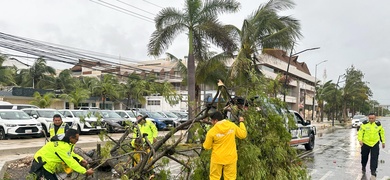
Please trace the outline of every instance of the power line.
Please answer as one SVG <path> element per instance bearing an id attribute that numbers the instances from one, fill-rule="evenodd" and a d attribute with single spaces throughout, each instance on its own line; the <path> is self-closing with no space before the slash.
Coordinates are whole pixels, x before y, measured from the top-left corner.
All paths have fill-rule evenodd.
<path id="1" fill-rule="evenodd" d="M 86 64 L 79 60 L 86 60 L 93 63 L 99 62 L 103 62 L 107 65 L 111 65 L 111 67 L 117 66 L 124 70 L 134 71 L 153 72 L 153 70 L 143 69 L 145 68 L 140 68 L 135 65 L 131 66 L 118 63 L 97 57 L 83 54 L 83 53 L 53 46 L 32 40 L 11 35 L 0 32 L 0 47 L 2 47 L 16 51 L 21 52 L 39 57 L 43 57 L 48 60 L 69 64 L 74 65 L 78 65 L 107 73 L 110 69 L 106 67 L 101 68 L 106 68 L 104 71 L 100 68 L 96 68 L 90 63 Z M 118 71 L 117 75 L 123 76 Z"/>
<path id="2" fill-rule="evenodd" d="M 155 6 L 161 8 L 165 8 L 163 7 L 153 3 L 146 0 L 143 0 L 143 1 Z"/>
<path id="3" fill-rule="evenodd" d="M 149 22 L 154 23 L 153 19 L 149 17 L 139 14 L 123 8 L 109 3 L 105 2 L 101 0 L 98 1 L 100 2 L 93 1 L 95 0 L 90 0 L 90 1 L 95 3 L 106 7 L 114 10 L 120 12 L 124 13 L 129 15 L 140 19 Z"/>
<path id="4" fill-rule="evenodd" d="M 155 16 L 157 16 L 155 14 L 150 12 L 137 7 L 122 1 L 120 0 L 116 0 L 119 2 L 134 8 L 149 14 Z"/>

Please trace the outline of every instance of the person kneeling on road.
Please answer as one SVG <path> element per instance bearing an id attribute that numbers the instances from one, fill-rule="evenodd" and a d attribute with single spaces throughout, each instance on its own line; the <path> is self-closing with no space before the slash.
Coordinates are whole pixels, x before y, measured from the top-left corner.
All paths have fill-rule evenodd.
<path id="1" fill-rule="evenodd" d="M 87 170 L 82 166 L 87 166 L 88 162 L 81 158 L 83 157 L 77 155 L 73 152 L 74 146 L 77 142 L 79 138 L 79 133 L 74 129 L 69 129 L 65 134 L 64 138 L 60 140 L 56 139 L 56 136 L 51 139 L 51 143 L 50 141 L 35 153 L 33 162 L 29 173 L 34 173 L 37 179 L 43 178 L 49 180 L 57 180 L 57 176 L 54 174 L 62 167 L 62 163 L 64 163 L 69 167 L 78 173 L 83 174 L 92 175 L 94 172 L 92 168 Z"/>

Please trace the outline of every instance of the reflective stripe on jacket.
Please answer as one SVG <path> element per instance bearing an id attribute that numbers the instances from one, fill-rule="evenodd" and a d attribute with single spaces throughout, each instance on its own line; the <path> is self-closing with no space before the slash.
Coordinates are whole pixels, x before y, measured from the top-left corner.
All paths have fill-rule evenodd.
<path id="1" fill-rule="evenodd" d="M 81 161 L 84 159 L 81 156 L 77 155 L 73 152 L 74 146 L 73 144 L 62 141 L 51 141 L 53 142 L 49 142 L 40 149 L 35 153 L 34 158 L 36 160 L 38 160 L 38 157 L 41 157 L 43 162 L 47 162 L 46 163 L 43 167 L 49 172 L 54 174 L 54 173 L 58 172 L 55 170 L 63 168 L 62 167 L 61 163 L 63 162 L 70 167 L 70 168 L 79 173 L 84 174 L 86 173 L 86 169 L 77 162 L 74 158 L 75 157 L 82 158 L 78 160 Z"/>
<path id="2" fill-rule="evenodd" d="M 364 123 L 362 124 L 359 129 L 358 134 L 358 140 L 371 147 L 373 147 L 377 142 L 381 140 L 382 143 L 385 143 L 385 132 L 382 125 L 377 121 L 377 122 L 370 123 L 372 122 Z"/>
<path id="3" fill-rule="evenodd" d="M 225 120 L 221 120 L 216 123 L 207 133 L 205 141 L 202 146 L 206 149 L 212 149 L 211 162 L 218 164 L 229 164 L 234 163 L 237 159 L 237 154 L 235 137 L 242 139 L 246 138 L 247 134 L 246 128 L 244 123 L 240 122 L 239 127 L 231 121 Z"/>
<path id="4" fill-rule="evenodd" d="M 55 130 L 55 126 L 53 122 L 52 124 L 51 122 L 49 131 L 50 135 L 50 139 L 51 138 L 56 135 L 65 134 L 65 132 L 69 129 L 69 125 L 64 122 L 63 122 L 58 129 L 56 133 Z"/>

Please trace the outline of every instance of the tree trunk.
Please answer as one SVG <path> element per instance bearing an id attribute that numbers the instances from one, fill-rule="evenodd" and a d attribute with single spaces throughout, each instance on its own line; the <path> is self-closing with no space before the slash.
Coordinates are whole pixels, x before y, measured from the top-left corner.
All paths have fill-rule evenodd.
<path id="1" fill-rule="evenodd" d="M 193 52 L 193 30 L 191 29 L 190 28 L 188 38 L 189 36 L 189 51 L 187 65 L 187 74 L 188 82 L 187 80 L 188 92 L 188 119 L 190 120 L 194 119 L 194 115 L 195 115 L 193 111 L 195 108 L 194 109 L 195 97 L 195 58 Z M 190 133 L 189 132 L 187 141 L 188 141 L 193 138 L 192 137 L 193 134 Z"/>

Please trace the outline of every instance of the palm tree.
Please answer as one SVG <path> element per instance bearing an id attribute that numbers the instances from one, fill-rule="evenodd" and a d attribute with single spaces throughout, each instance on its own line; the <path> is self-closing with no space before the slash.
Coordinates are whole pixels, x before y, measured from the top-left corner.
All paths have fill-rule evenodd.
<path id="1" fill-rule="evenodd" d="M 316 99 L 318 103 L 318 109 L 319 107 L 321 118 L 320 116 L 320 121 L 323 122 L 324 112 L 324 102 L 326 101 L 326 97 L 333 96 L 329 98 L 331 98 L 333 99 L 334 92 L 335 90 L 335 85 L 331 80 L 329 81 L 325 82 L 327 83 L 314 87 L 316 88 L 315 100 Z"/>
<path id="2" fill-rule="evenodd" d="M 205 59 L 199 60 L 195 72 L 196 76 L 195 83 L 195 90 L 196 107 L 200 107 L 200 85 L 215 87 L 219 79 L 225 81 L 227 76 L 228 69 L 226 65 L 227 60 L 228 60 L 232 57 L 226 53 L 221 53 L 217 54 L 213 52 L 209 52 L 204 55 Z M 169 59 L 176 62 L 176 69 L 178 69 L 184 79 L 183 81 L 187 81 L 187 69 L 182 60 L 169 53 L 166 53 Z"/>
<path id="3" fill-rule="evenodd" d="M 130 104 L 131 100 L 134 100 L 134 103 L 141 103 L 145 102 L 144 96 L 143 95 L 150 93 L 149 88 L 147 88 L 148 84 L 148 81 L 143 80 L 140 76 L 134 73 L 128 76 L 127 82 L 126 84 L 122 84 L 124 88 L 125 92 L 124 90 L 125 95 L 127 98 L 127 108 L 132 107 L 134 107 L 134 104 Z"/>
<path id="4" fill-rule="evenodd" d="M 31 101 L 31 104 L 38 106 L 40 108 L 45 108 L 50 107 L 53 102 L 55 101 L 55 97 L 54 93 L 46 93 L 42 96 L 39 92 L 35 91 L 33 95 L 34 99 L 35 100 Z"/>
<path id="5" fill-rule="evenodd" d="M 188 69 L 188 100 L 193 103 L 195 99 L 195 57 L 203 60 L 202 53 L 207 49 L 206 40 L 208 40 L 227 51 L 231 51 L 234 47 L 234 45 L 223 28 L 222 24 L 217 19 L 218 14 L 229 12 L 236 12 L 239 8 L 239 3 L 234 0 L 211 0 L 207 1 L 195 0 L 186 0 L 183 11 L 170 7 L 162 9 L 155 19 L 156 30 L 152 34 L 148 47 L 148 52 L 150 55 L 157 56 L 162 54 L 171 44 L 178 34 L 186 32 L 189 40 L 189 47 L 187 67 Z M 192 112 L 193 109 L 189 103 L 188 112 Z M 193 119 L 193 114 L 189 113 L 189 118 Z"/>
<path id="6" fill-rule="evenodd" d="M 7 58 L 8 57 L 0 53 L 0 86 L 16 85 L 16 83 L 14 79 L 14 76 L 16 72 L 16 67 L 11 67 L 13 68 L 8 67 L 4 67 L 2 66 L 4 62 Z"/>
<path id="7" fill-rule="evenodd" d="M 75 78 L 73 78 L 70 70 L 69 69 L 65 69 L 59 73 L 58 77 L 55 78 L 54 82 L 53 86 L 54 85 L 53 89 L 60 90 L 61 90 L 65 93 L 69 93 L 73 91 L 74 90 L 74 86 L 73 85 L 75 82 Z M 76 86 L 76 90 L 78 87 L 80 86 Z"/>
<path id="8" fill-rule="evenodd" d="M 103 104 L 103 109 L 107 108 L 106 107 L 105 103 L 107 98 L 109 98 L 112 100 L 116 99 L 119 97 L 120 91 L 119 87 L 120 87 L 117 77 L 111 74 L 104 74 L 106 75 L 102 75 L 101 79 L 93 88 L 93 92 L 96 92 L 102 98 Z"/>
<path id="9" fill-rule="evenodd" d="M 20 86 L 25 87 L 31 87 L 36 88 L 34 87 L 43 88 L 49 86 L 53 83 L 54 78 L 48 78 L 49 76 L 47 75 L 54 75 L 56 74 L 55 69 L 50 66 L 47 66 L 45 58 L 39 57 L 31 67 L 30 69 L 25 69 L 20 71 L 17 77 L 17 81 Z"/>
<path id="10" fill-rule="evenodd" d="M 231 68 L 230 77 L 235 86 L 242 86 L 249 82 L 249 79 L 251 71 L 255 71 L 259 72 L 255 65 L 257 64 L 257 59 L 256 57 L 260 50 L 279 48 L 285 49 L 290 48 L 294 41 L 301 36 L 299 23 L 296 19 L 286 16 L 277 15 L 279 11 L 291 8 L 295 5 L 291 0 L 271 0 L 267 3 L 259 6 L 259 8 L 246 19 L 243 22 L 241 29 L 238 28 L 232 25 L 227 25 L 225 28 L 229 30 L 230 33 L 234 38 L 239 47 L 237 56 Z"/>
<path id="11" fill-rule="evenodd" d="M 60 98 L 68 100 L 69 102 L 74 104 L 75 108 L 76 109 L 77 109 L 79 104 L 90 97 L 90 91 L 81 87 L 76 87 L 76 89 L 75 89 L 68 94 L 62 94 L 61 93 Z"/>

